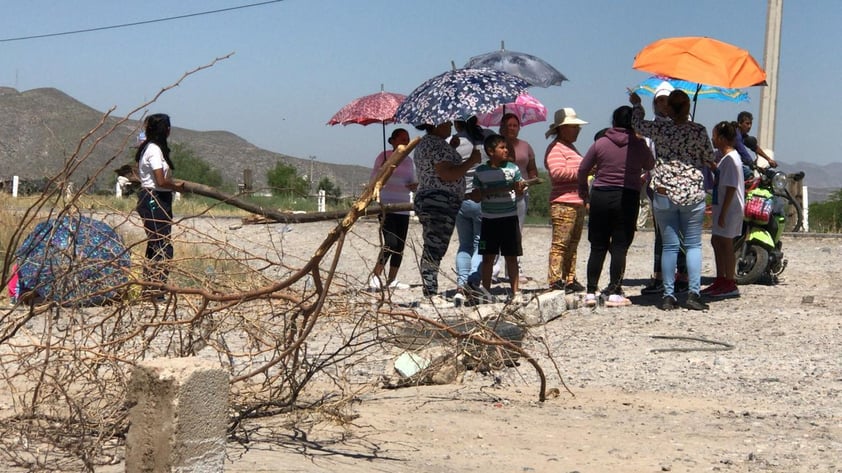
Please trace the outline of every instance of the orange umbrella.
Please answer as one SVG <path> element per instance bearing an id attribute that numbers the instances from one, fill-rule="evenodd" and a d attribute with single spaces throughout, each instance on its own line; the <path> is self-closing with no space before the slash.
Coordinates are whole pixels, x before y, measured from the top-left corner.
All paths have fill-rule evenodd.
<path id="1" fill-rule="evenodd" d="M 766 85 L 766 74 L 753 57 L 745 50 L 730 44 L 706 37 L 675 37 L 658 40 L 646 46 L 636 55 L 633 68 L 639 70 L 655 74 L 711 86 L 730 88 L 740 88 L 759 85 Z"/>

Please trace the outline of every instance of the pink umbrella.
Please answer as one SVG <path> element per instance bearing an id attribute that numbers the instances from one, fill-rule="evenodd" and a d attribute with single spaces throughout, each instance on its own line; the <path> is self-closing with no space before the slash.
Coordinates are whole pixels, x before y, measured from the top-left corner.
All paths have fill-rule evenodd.
<path id="1" fill-rule="evenodd" d="M 381 84 L 381 92 L 361 97 L 352 101 L 340 109 L 327 123 L 329 125 L 338 125 L 359 124 L 364 126 L 375 123 L 382 123 L 383 131 L 383 141 L 384 151 L 386 148 L 385 125 L 394 122 L 394 115 L 397 108 L 404 100 L 406 96 L 401 94 L 386 92 L 382 90 L 383 86 Z"/>
<path id="2" fill-rule="evenodd" d="M 486 127 L 495 126 L 499 125 L 502 117 L 505 113 L 512 113 L 516 115 L 520 118 L 521 125 L 527 125 L 533 123 L 546 121 L 547 113 L 547 108 L 535 98 L 528 93 L 523 93 L 517 97 L 516 102 L 505 104 L 486 114 L 481 114 L 477 116 L 479 124 Z"/>

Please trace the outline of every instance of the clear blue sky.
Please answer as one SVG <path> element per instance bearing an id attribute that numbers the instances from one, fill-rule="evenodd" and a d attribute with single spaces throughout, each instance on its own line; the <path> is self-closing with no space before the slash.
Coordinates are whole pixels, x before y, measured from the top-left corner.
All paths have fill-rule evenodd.
<path id="1" fill-rule="evenodd" d="M 396 0 L 288 0 L 268 5 L 139 26 L 40 39 L 0 42 L 0 85 L 24 90 L 53 86 L 101 112 L 115 105 L 117 116 L 126 113 L 189 70 L 234 51 L 231 58 L 192 76 L 149 108 L 151 112 L 169 112 L 176 126 L 199 130 L 228 130 L 263 148 L 303 158 L 314 156 L 321 161 L 369 166 L 382 147 L 380 126 L 325 126 L 325 122 L 351 99 L 379 91 L 382 82 L 387 91 L 409 94 L 421 82 L 450 68 L 451 60 L 460 68 L 472 56 L 499 48 L 503 39 L 507 49 L 535 54 L 551 63 L 571 80 L 558 87 L 530 90 L 551 111 L 568 105 L 589 122 L 578 139 L 580 149 L 587 149 L 595 132 L 609 123 L 612 110 L 627 101 L 625 90 L 648 76 L 631 68 L 635 54 L 647 43 L 669 36 L 710 36 L 748 49 L 762 65 L 767 1 L 763 0 L 581 1 L 552 0 L 528 1 L 471 0 L 411 2 Z M 840 161 L 835 146 L 842 123 L 841 53 L 842 2 L 838 0 L 787 1 L 784 5 L 775 148 L 777 160 L 787 163 L 806 161 L 822 164 Z M 106 0 L 29 0 L 3 3 L 0 19 L 0 39 L 117 25 L 251 4 L 258 0 L 199 0 L 130 2 Z M 744 108 L 758 116 L 760 89 L 750 88 L 751 103 L 738 105 L 701 100 L 695 119 L 709 128 L 719 120 L 732 119 Z M 547 123 L 525 126 L 520 137 L 530 142 L 541 160 L 547 141 L 543 136 Z"/>

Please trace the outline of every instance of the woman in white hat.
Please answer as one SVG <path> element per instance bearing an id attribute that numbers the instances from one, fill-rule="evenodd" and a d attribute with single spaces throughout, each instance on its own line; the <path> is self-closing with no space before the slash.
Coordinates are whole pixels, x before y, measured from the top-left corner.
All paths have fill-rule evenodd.
<path id="1" fill-rule="evenodd" d="M 586 288 L 576 280 L 576 253 L 583 229 L 585 212 L 584 203 L 578 192 L 578 171 L 582 157 L 574 145 L 582 126 L 588 123 L 578 118 L 573 108 L 563 108 L 555 112 L 554 120 L 545 134 L 546 138 L 555 137 L 545 152 L 544 164 L 549 173 L 551 182 L 550 203 L 550 214 L 552 225 L 552 238 L 549 254 L 548 283 L 552 289 L 563 289 L 567 293 L 583 292 Z"/>

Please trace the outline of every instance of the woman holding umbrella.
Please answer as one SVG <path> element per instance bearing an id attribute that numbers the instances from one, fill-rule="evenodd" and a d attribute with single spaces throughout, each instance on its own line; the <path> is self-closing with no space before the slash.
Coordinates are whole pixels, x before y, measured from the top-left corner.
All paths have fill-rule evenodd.
<path id="1" fill-rule="evenodd" d="M 441 261 L 447 251 L 455 225 L 455 220 L 465 196 L 465 173 L 481 161 L 481 153 L 476 147 L 467 159 L 463 160 L 457 151 L 446 141 L 451 135 L 452 123 L 448 121 L 433 125 L 429 124 L 418 125 L 417 128 L 426 132 L 415 148 L 415 161 L 418 187 L 414 202 L 414 209 L 422 226 L 423 248 L 420 269 L 424 296 L 431 299 L 434 305 L 441 305 L 446 302 L 438 293 L 438 273 Z"/>
<path id="2" fill-rule="evenodd" d="M 704 179 L 702 169 L 714 162 L 713 148 L 704 126 L 690 121 L 690 100 L 688 95 L 680 90 L 675 90 L 668 95 L 668 112 L 672 121 L 649 121 L 643 119 L 645 113 L 639 96 L 635 93 L 629 94 L 629 100 L 633 107 L 633 128 L 653 140 L 657 151 L 656 162 L 650 185 L 654 192 L 652 207 L 663 239 L 661 266 L 664 288 L 664 295 L 660 307 L 664 310 L 676 309 L 677 300 L 674 294 L 675 273 L 682 236 L 686 251 L 689 291 L 685 306 L 692 310 L 705 310 L 708 306 L 701 300 L 700 289 L 702 255 L 701 251 L 701 237 L 705 206 Z"/>

